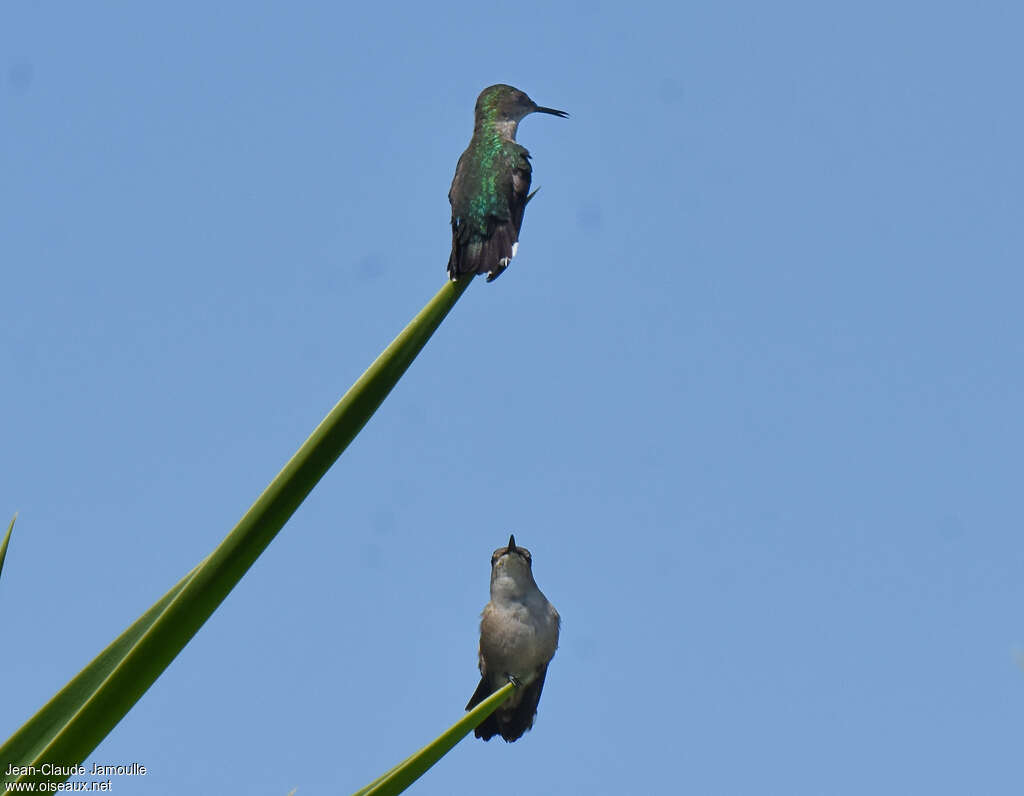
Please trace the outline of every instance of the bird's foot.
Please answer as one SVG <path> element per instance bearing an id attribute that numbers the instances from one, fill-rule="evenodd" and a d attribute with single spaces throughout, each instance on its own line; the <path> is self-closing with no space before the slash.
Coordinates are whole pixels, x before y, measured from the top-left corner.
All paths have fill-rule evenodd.
<path id="1" fill-rule="evenodd" d="M 511 258 L 506 257 L 500 259 L 497 266 L 489 272 L 486 281 L 489 283 L 493 281 L 505 271 L 510 262 Z"/>

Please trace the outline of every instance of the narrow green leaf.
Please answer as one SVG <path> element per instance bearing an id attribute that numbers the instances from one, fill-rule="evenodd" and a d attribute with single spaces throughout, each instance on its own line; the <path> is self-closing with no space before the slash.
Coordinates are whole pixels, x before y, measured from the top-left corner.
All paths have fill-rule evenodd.
<path id="1" fill-rule="evenodd" d="M 84 702 L 110 675 L 118 664 L 138 641 L 153 625 L 168 605 L 181 591 L 199 567 L 197 566 L 128 628 L 53 697 L 0 748 L 0 773 L 6 772 L 8 763 L 27 765 L 34 761 L 43 762 L 42 752 Z"/>
<path id="2" fill-rule="evenodd" d="M 17 512 L 13 516 L 2 542 L 0 545 L 0 573 L 1 575 L 9 543 L 16 520 L 18 515 Z"/>
<path id="3" fill-rule="evenodd" d="M 20 729 L 0 749 L 0 782 L 9 781 L 4 775 L 10 762 L 30 769 L 13 777 L 14 782 L 60 782 L 68 778 L 41 773 L 43 762 L 67 766 L 82 762 L 147 690 L 216 609 L 380 405 L 472 280 L 465 279 L 447 283 L 382 353 L 324 419 L 218 547 L 105 650 Z"/>
<path id="4" fill-rule="evenodd" d="M 510 696 L 515 687 L 513 683 L 509 682 L 470 711 L 432 742 L 357 792 L 352 796 L 393 796 L 402 792 L 420 777 L 464 737 L 481 723 Z"/>

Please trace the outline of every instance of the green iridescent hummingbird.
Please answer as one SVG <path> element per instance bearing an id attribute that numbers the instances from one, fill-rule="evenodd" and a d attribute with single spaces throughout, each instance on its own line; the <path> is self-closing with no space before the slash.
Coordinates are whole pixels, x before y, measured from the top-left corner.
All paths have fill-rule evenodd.
<path id="1" fill-rule="evenodd" d="M 466 274 L 487 273 L 487 281 L 491 282 L 501 274 L 515 255 L 525 207 L 534 194 L 529 193 L 532 169 L 528 150 L 515 141 L 518 123 L 533 111 L 567 118 L 566 112 L 536 105 L 524 92 L 508 85 L 497 84 L 483 90 L 476 101 L 474 133 L 468 147 L 459 159 L 449 194 L 452 211 L 452 248 L 448 268 L 449 277 L 454 281 Z"/>

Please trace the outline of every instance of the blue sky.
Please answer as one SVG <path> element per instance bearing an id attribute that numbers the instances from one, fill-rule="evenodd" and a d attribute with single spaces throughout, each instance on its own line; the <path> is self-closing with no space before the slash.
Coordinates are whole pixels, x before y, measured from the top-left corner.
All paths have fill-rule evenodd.
<path id="1" fill-rule="evenodd" d="M 482 87 L 507 81 L 572 118 L 528 117 L 519 129 L 541 191 L 526 212 L 518 259 L 496 283 L 474 282 L 386 403 L 220 609 L 89 761 L 145 764 L 147 777 L 115 779 L 114 792 L 351 793 L 455 721 L 476 684 L 477 617 L 487 598 L 489 554 L 513 532 L 533 552 L 536 577 L 565 622 L 534 730 L 514 745 L 466 739 L 412 789 L 418 794 L 594 793 L 1019 793 L 1024 639 L 1021 461 L 1024 382 L 1022 11 L 1017 3 L 519 4 L 512 6 L 312 3 L 6 4 L 0 8 L 0 374 L 0 515 L 21 514 L 0 585 L 4 617 L 0 737 L 6 737 L 217 543 L 341 394 L 443 283 L 450 242 L 446 193 Z"/>

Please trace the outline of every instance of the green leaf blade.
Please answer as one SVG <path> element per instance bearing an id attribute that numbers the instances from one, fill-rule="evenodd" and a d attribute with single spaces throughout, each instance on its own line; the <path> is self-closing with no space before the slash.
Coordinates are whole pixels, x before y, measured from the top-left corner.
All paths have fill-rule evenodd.
<path id="1" fill-rule="evenodd" d="M 383 775 L 355 793 L 353 796 L 395 796 L 405 790 L 448 752 L 472 730 L 478 726 L 505 701 L 509 698 L 515 686 L 510 682 L 481 702 L 432 742 Z"/>
<path id="2" fill-rule="evenodd" d="M 297 508 L 376 411 L 470 283 L 471 278 L 446 283 L 346 393 L 263 492 L 219 546 L 112 643 L 0 747 L 0 782 L 61 782 L 68 777 L 36 774 L 5 776 L 9 764 L 39 767 L 45 762 L 66 766 L 81 763 L 135 704 L 196 633 L 278 533 Z"/>
<path id="3" fill-rule="evenodd" d="M 2 542 L 0 542 L 0 575 L 2 571 L 14 525 L 17 519 L 17 513 L 15 513 L 11 520 Z"/>

